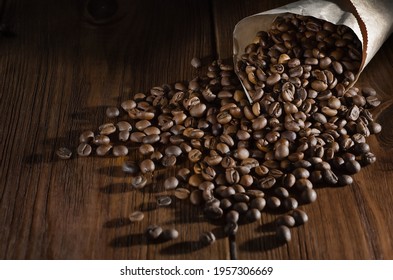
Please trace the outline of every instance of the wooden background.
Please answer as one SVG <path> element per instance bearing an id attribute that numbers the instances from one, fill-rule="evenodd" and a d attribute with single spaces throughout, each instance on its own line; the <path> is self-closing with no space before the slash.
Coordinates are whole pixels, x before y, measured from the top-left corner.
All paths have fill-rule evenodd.
<path id="1" fill-rule="evenodd" d="M 0 259 L 230 259 L 234 253 L 220 226 L 206 221 L 198 208 L 184 201 L 175 201 L 169 208 L 154 209 L 153 204 L 157 195 L 163 192 L 158 178 L 157 186 L 141 191 L 130 190 L 129 178 L 119 171 L 123 158 L 74 158 L 67 161 L 57 159 L 53 152 L 60 146 L 76 147 L 80 132 L 86 129 L 96 129 L 105 119 L 104 113 L 107 106 L 119 104 L 137 92 L 146 91 L 154 86 L 190 79 L 198 73 L 190 65 L 191 58 L 197 56 L 209 61 L 215 58 L 230 59 L 232 52 L 232 31 L 237 21 L 246 16 L 285 4 L 290 1 L 233 0 L 169 1 L 150 0 L 118 1 L 120 9 L 106 19 L 94 19 L 86 10 L 86 2 L 63 0 L 54 1 L 0 0 L 0 22 L 10 24 L 15 35 L 0 37 Z M 390 37 L 362 74 L 358 84 L 373 86 L 383 102 L 373 114 L 383 127 L 382 134 L 368 138 L 372 151 L 377 155 L 378 161 L 357 174 L 352 185 L 342 188 L 324 188 L 318 190 L 318 201 L 303 208 L 309 213 L 310 222 L 292 231 L 292 242 L 280 247 L 264 225 L 274 219 L 265 213 L 261 221 L 240 227 L 236 240 L 237 258 L 242 259 L 393 259 L 393 187 L 393 123 L 391 119 L 393 111 L 393 38 Z M 153 223 L 178 228 L 180 235 L 178 239 L 159 244 L 148 242 L 143 233 L 146 227 Z M 199 233 L 211 229 L 219 238 L 214 245 L 202 248 L 198 244 Z M 143 222 L 131 224 L 127 220 L 128 214 L 135 210 L 142 210 L 146 214 Z M 174 175 L 174 170 L 162 171 L 162 176 Z"/>

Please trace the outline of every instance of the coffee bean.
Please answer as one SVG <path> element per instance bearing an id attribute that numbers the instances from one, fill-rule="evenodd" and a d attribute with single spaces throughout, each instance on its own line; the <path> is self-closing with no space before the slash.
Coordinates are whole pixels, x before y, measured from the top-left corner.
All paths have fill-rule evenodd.
<path id="1" fill-rule="evenodd" d="M 96 150 L 96 154 L 99 156 L 104 156 L 112 149 L 112 145 L 108 144 L 102 144 L 104 145 L 99 145 Z"/>
<path id="2" fill-rule="evenodd" d="M 69 149 L 65 147 L 61 147 L 56 151 L 56 155 L 61 159 L 70 159 L 72 155 L 72 151 Z"/>
<path id="3" fill-rule="evenodd" d="M 290 230 L 287 226 L 283 225 L 280 225 L 282 226 L 277 227 L 276 231 L 276 235 L 279 241 L 287 243 L 291 241 L 291 234 Z"/>
<path id="4" fill-rule="evenodd" d="M 200 59 L 196 57 L 193 57 L 191 61 L 191 65 L 195 68 L 200 68 L 202 65 L 202 63 Z"/>
<path id="5" fill-rule="evenodd" d="M 122 163 L 122 168 L 123 172 L 133 174 L 135 174 L 140 171 L 139 166 L 135 161 L 127 160 L 128 161 L 124 161 L 123 165 Z"/>
<path id="6" fill-rule="evenodd" d="M 129 220 L 132 222 L 138 222 L 143 220 L 144 216 L 143 212 L 137 211 L 133 212 L 129 215 Z"/>
<path id="7" fill-rule="evenodd" d="M 126 156 L 128 153 L 129 152 L 127 147 L 124 145 L 117 145 L 113 147 L 112 151 L 113 155 L 119 157 Z"/>
<path id="8" fill-rule="evenodd" d="M 200 234 L 199 240 L 202 244 L 203 245 L 207 246 L 212 244 L 216 241 L 216 237 L 215 236 L 212 232 L 208 231 L 209 232 L 204 232 Z"/>
<path id="9" fill-rule="evenodd" d="M 164 240 L 168 241 L 169 240 L 173 240 L 178 238 L 179 234 L 179 233 L 176 229 L 172 228 L 170 229 L 166 229 L 162 231 L 161 236 Z"/>
<path id="10" fill-rule="evenodd" d="M 219 207 L 211 206 L 209 207 L 205 207 L 204 210 L 205 215 L 210 219 L 216 219 L 214 220 L 221 218 L 223 215 L 223 210 Z"/>
<path id="11" fill-rule="evenodd" d="M 114 118 L 118 116 L 119 116 L 120 112 L 118 108 L 116 107 L 108 107 L 106 110 L 106 116 L 109 118 Z"/>
<path id="12" fill-rule="evenodd" d="M 239 219 L 239 212 L 235 210 L 230 210 L 226 215 L 226 221 L 229 223 L 237 223 Z"/>
<path id="13" fill-rule="evenodd" d="M 77 154 L 80 156 L 88 156 L 90 155 L 92 151 L 92 147 L 88 144 L 84 142 L 82 142 L 82 143 L 78 145 L 77 150 Z"/>
<path id="14" fill-rule="evenodd" d="M 162 227 L 161 227 L 157 225 L 150 225 L 146 230 L 146 232 L 149 238 L 154 239 L 158 239 L 162 233 L 163 231 Z"/>
<path id="15" fill-rule="evenodd" d="M 337 184 L 338 180 L 338 178 L 337 176 L 332 170 L 328 169 L 322 171 L 322 176 L 324 180 L 326 183 L 334 185 Z"/>
<path id="16" fill-rule="evenodd" d="M 345 167 L 347 171 L 348 172 L 350 173 L 348 174 L 353 174 L 357 173 L 361 170 L 361 166 L 359 162 L 355 160 L 350 160 L 345 163 Z"/>
<path id="17" fill-rule="evenodd" d="M 285 210 L 287 210 L 287 211 L 296 209 L 298 206 L 298 202 L 295 198 L 291 197 L 287 197 L 289 198 L 285 198 L 282 202 L 282 204 Z"/>
<path id="18" fill-rule="evenodd" d="M 338 185 L 342 186 L 349 185 L 353 183 L 353 178 L 349 175 L 343 174 L 338 176 Z"/>
<path id="19" fill-rule="evenodd" d="M 317 197 L 317 193 L 312 189 L 304 189 L 306 190 L 302 191 L 301 196 L 302 202 L 307 203 L 312 203 L 312 202 L 316 201 Z"/>
<path id="20" fill-rule="evenodd" d="M 281 204 L 281 200 L 278 198 L 274 196 L 271 196 L 266 199 L 266 206 L 270 209 L 275 209 L 279 208 Z"/>
<path id="21" fill-rule="evenodd" d="M 238 224 L 233 222 L 227 222 L 224 227 L 224 233 L 225 231 L 226 235 L 231 236 L 236 235 L 236 234 L 238 230 Z"/>
<path id="22" fill-rule="evenodd" d="M 154 162 L 150 159 L 145 159 L 139 164 L 140 170 L 143 173 L 150 173 L 154 171 L 155 170 L 155 166 Z"/>
<path id="23" fill-rule="evenodd" d="M 245 216 L 247 220 L 247 221 L 252 222 L 257 221 L 261 219 L 261 213 L 258 209 L 254 208 L 252 208 L 248 210 L 247 211 L 245 215 Z"/>
<path id="24" fill-rule="evenodd" d="M 281 216 L 276 219 L 275 223 L 277 226 L 281 226 L 283 225 L 288 227 L 292 227 L 295 226 L 295 219 L 290 215 L 286 214 Z"/>
<path id="25" fill-rule="evenodd" d="M 168 196 L 161 196 L 157 198 L 157 205 L 160 206 L 168 206 L 172 203 L 172 199 Z"/>
<path id="26" fill-rule="evenodd" d="M 112 123 L 106 123 L 104 124 L 103 124 L 98 128 L 101 135 L 109 135 L 115 132 L 116 130 L 116 126 Z"/>
<path id="27" fill-rule="evenodd" d="M 139 176 L 132 177 L 131 182 L 131 186 L 136 189 L 140 189 L 145 187 L 147 183 L 147 178 L 143 175 L 137 175 Z"/>
<path id="28" fill-rule="evenodd" d="M 87 130 L 85 131 L 80 134 L 79 141 L 82 143 L 88 143 L 92 140 L 93 140 L 95 136 L 94 137 L 94 132 L 89 130 Z M 108 140 L 108 142 L 107 145 L 109 142 Z"/>
<path id="29" fill-rule="evenodd" d="M 297 210 L 292 211 L 290 215 L 294 218 L 297 226 L 304 224 L 308 221 L 308 215 L 303 211 L 299 209 L 295 209 Z"/>
<path id="30" fill-rule="evenodd" d="M 175 191 L 174 195 L 179 199 L 183 200 L 188 198 L 190 195 L 190 191 L 188 189 L 184 188 L 177 188 Z"/>
<path id="31" fill-rule="evenodd" d="M 177 178 L 173 176 L 172 176 L 165 179 L 164 184 L 164 188 L 167 190 L 175 189 L 178 186 L 179 182 Z"/>
<path id="32" fill-rule="evenodd" d="M 264 189 L 268 189 L 273 187 L 276 182 L 276 179 L 272 176 L 267 176 L 263 178 L 258 182 L 258 183 L 260 187 L 260 188 Z"/>

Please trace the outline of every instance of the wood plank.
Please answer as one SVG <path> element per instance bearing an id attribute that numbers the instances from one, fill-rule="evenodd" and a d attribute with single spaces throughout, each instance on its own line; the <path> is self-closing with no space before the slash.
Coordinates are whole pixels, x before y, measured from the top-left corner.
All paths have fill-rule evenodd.
<path id="1" fill-rule="evenodd" d="M 74 158 L 68 161 L 58 160 L 54 153 L 55 149 L 62 146 L 76 147 L 80 133 L 86 129 L 94 129 L 107 120 L 104 113 L 107 106 L 116 105 L 138 92 L 145 92 L 153 86 L 189 79 L 200 73 L 189 65 L 193 56 L 203 57 L 205 62 L 217 57 L 230 60 L 232 55 L 232 30 L 237 21 L 246 16 L 286 4 L 289 0 L 269 1 L 195 1 L 185 0 L 169 6 L 157 0 L 139 1 L 118 0 L 120 10 L 109 18 L 98 20 L 88 14 L 82 1 L 41 1 L 37 4 L 26 0 L 1 0 L 0 5 L 1 21 L 13 23 L 16 36 L 12 38 L 0 37 L 0 144 L 0 225 L 0 259 L 230 259 L 234 254 L 220 224 L 207 221 L 198 208 L 185 201 L 175 200 L 170 207 L 157 209 L 155 200 L 158 195 L 166 194 L 162 186 L 163 179 L 176 173 L 171 169 L 157 171 L 158 177 L 143 192 L 130 189 L 130 177 L 121 172 L 122 159 L 109 157 Z M 318 189 L 318 201 L 304 207 L 310 218 L 309 223 L 292 231 L 292 243 L 279 247 L 268 225 L 274 219 L 273 215 L 264 213 L 260 222 L 241 226 L 236 237 L 237 258 L 242 259 L 392 259 L 393 215 L 390 210 L 393 198 L 390 182 L 392 177 L 392 130 L 391 67 L 393 60 L 392 49 L 393 39 L 390 38 L 363 73 L 358 83 L 375 87 L 383 103 L 374 113 L 375 119 L 383 125 L 382 133 L 369 139 L 371 149 L 378 156 L 378 161 L 355 176 L 355 182 L 351 186 L 336 189 L 326 188 Z M 148 241 L 143 231 L 151 224 L 160 224 L 167 228 L 176 227 L 181 235 L 177 240 L 160 243 Z M 201 247 L 198 241 L 199 233 L 211 229 L 219 239 L 213 246 Z M 146 216 L 141 223 L 130 223 L 127 217 L 133 210 L 142 210 Z M 136 153 L 132 153 L 129 158 L 138 159 Z"/>
<path id="2" fill-rule="evenodd" d="M 391 80 L 393 73 L 391 66 L 393 62 L 392 49 L 393 39 L 390 37 L 362 74 L 357 85 L 374 87 L 383 102 L 373 113 L 375 120 L 383 125 L 383 132 L 377 136 L 373 136 L 368 139 L 371 149 L 376 155 L 378 160 L 375 164 L 363 169 L 360 173 L 355 175 L 353 184 L 344 188 L 328 188 L 318 189 L 318 198 L 316 202 L 302 207 L 309 215 L 310 221 L 304 226 L 292 230 L 292 241 L 288 244 L 283 246 L 279 245 L 266 225 L 274 220 L 274 215 L 264 214 L 260 222 L 242 226 L 236 238 L 239 259 L 391 259 L 393 250 L 392 237 L 392 228 L 393 215 L 389 208 L 393 200 L 390 184 L 393 175 L 390 168 L 392 155 L 392 140 L 391 130 L 392 98 L 391 94 L 393 87 Z M 218 53 L 220 58 L 231 58 L 232 52 L 232 46 L 227 42 L 231 42 L 233 26 L 242 18 L 256 13 L 283 5 L 292 1 L 214 1 L 214 13 Z"/>
<path id="3" fill-rule="evenodd" d="M 178 1 L 175 7 L 159 1 L 118 1 L 122 8 L 107 20 L 93 20 L 79 1 L 41 1 L 37 4 L 30 1 L 5 1 L 0 7 L 6 7 L 3 16 L 12 19 L 16 36 L 9 39 L 1 38 L 0 47 L 1 81 L 1 108 L 0 191 L 1 218 L 0 259 L 187 259 L 191 254 L 194 259 L 229 258 L 226 238 L 220 238 L 214 247 L 201 248 L 197 242 L 201 231 L 215 230 L 216 226 L 206 222 L 196 207 L 186 203 L 176 202 L 170 207 L 157 210 L 154 203 L 157 195 L 163 194 L 162 181 L 164 177 L 173 174 L 174 170 L 161 171 L 161 179 L 156 179 L 157 187 L 143 192 L 130 190 L 130 178 L 120 172 L 122 159 L 96 157 L 66 161 L 58 160 L 53 151 L 62 146 L 76 147 L 80 133 L 86 129 L 95 129 L 105 120 L 104 111 L 107 106 L 117 105 L 137 92 L 144 92 L 157 85 L 190 79 L 198 73 L 189 64 L 193 56 L 210 58 L 212 53 L 211 26 L 208 1 Z M 148 224 L 161 223 L 165 228 L 176 227 L 181 236 L 175 241 L 155 244 L 146 239 L 144 232 Z M 146 218 L 140 223 L 130 224 L 127 218 L 131 211 L 145 210 Z"/>

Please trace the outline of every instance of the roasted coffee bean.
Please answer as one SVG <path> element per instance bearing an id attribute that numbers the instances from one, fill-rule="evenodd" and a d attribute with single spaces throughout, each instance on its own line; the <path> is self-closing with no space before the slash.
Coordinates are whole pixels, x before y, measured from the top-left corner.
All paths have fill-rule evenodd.
<path id="1" fill-rule="evenodd" d="M 134 174 L 138 173 L 140 169 L 139 170 L 139 166 L 135 161 L 127 160 L 129 161 L 125 161 L 122 165 L 122 168 L 123 172 L 130 173 L 130 174 Z"/>
<path id="2" fill-rule="evenodd" d="M 118 108 L 116 107 L 108 107 L 106 110 L 106 116 L 109 118 L 114 118 L 118 116 L 119 116 L 120 112 Z"/>
<path id="3" fill-rule="evenodd" d="M 232 208 L 239 213 L 242 214 L 246 213 L 248 209 L 249 208 L 247 203 L 243 202 L 237 202 L 233 204 Z"/>
<path id="4" fill-rule="evenodd" d="M 190 191 L 188 189 L 184 188 L 177 188 L 174 193 L 175 197 L 182 200 L 187 199 L 190 195 Z"/>
<path id="5" fill-rule="evenodd" d="M 202 245 L 207 246 L 213 244 L 216 240 L 216 238 L 213 232 L 208 231 L 206 232 L 201 233 L 200 238 L 199 236 L 199 241 Z"/>
<path id="6" fill-rule="evenodd" d="M 91 145 L 88 144 L 84 142 L 82 142 L 82 143 L 78 145 L 77 150 L 77 154 L 80 156 L 89 156 L 91 154 L 92 150 L 92 149 Z"/>
<path id="7" fill-rule="evenodd" d="M 56 151 L 56 155 L 61 159 L 70 159 L 72 155 L 72 151 L 69 149 L 65 147 L 61 147 Z"/>
<path id="8" fill-rule="evenodd" d="M 357 173 L 361 170 L 361 166 L 359 162 L 355 160 L 350 160 L 345 163 L 345 167 L 347 171 L 349 174 L 353 174 Z"/>
<path id="9" fill-rule="evenodd" d="M 157 225 L 150 225 L 146 230 L 146 232 L 149 238 L 154 239 L 158 239 L 162 233 L 163 231 L 162 227 L 161 227 Z"/>
<path id="10" fill-rule="evenodd" d="M 302 178 L 306 179 L 310 176 L 310 172 L 307 169 L 299 167 L 299 168 L 294 169 L 293 171 L 293 175 L 294 175 L 296 179 L 300 179 Z"/>
<path id="11" fill-rule="evenodd" d="M 126 111 L 136 108 L 136 104 L 135 100 L 128 100 L 124 101 L 121 103 L 121 107 Z"/>
<path id="12" fill-rule="evenodd" d="M 281 216 L 276 219 L 275 223 L 277 226 L 281 226 L 283 225 L 288 227 L 292 227 L 295 226 L 295 219 L 290 215 L 286 214 Z"/>
<path id="13" fill-rule="evenodd" d="M 104 156 L 112 149 L 112 145 L 108 144 L 102 144 L 104 145 L 99 145 L 96 150 L 96 154 L 99 156 Z"/>
<path id="14" fill-rule="evenodd" d="M 140 170 L 143 173 L 149 173 L 154 171 L 155 170 L 155 166 L 154 162 L 150 159 L 145 159 L 139 164 Z"/>
<path id="15" fill-rule="evenodd" d="M 130 132 L 132 130 L 132 126 L 129 122 L 125 121 L 120 121 L 116 123 L 116 125 L 119 131 L 121 132 L 125 131 Z"/>
<path id="16" fill-rule="evenodd" d="M 338 185 L 342 186 L 349 185 L 353 183 L 353 178 L 349 175 L 343 174 L 338 176 Z"/>
<path id="17" fill-rule="evenodd" d="M 304 224 L 308 221 L 308 215 L 303 211 L 299 209 L 295 209 L 297 210 L 292 211 L 290 215 L 294 218 L 297 226 Z"/>
<path id="18" fill-rule="evenodd" d="M 280 242 L 282 242 L 287 243 L 291 241 L 291 234 L 290 230 L 287 226 L 283 225 L 279 226 L 278 226 L 276 230 L 276 236 Z"/>
<path id="19" fill-rule="evenodd" d="M 164 182 L 164 188 L 167 190 L 175 189 L 178 186 L 179 182 L 177 178 L 173 176 L 166 178 Z"/>
<path id="20" fill-rule="evenodd" d="M 208 207 L 205 207 L 204 210 L 205 215 L 210 219 L 218 219 L 222 217 L 223 215 L 223 210 L 219 207 L 212 206 Z"/>
<path id="21" fill-rule="evenodd" d="M 200 68 L 202 65 L 202 63 L 200 59 L 196 57 L 193 57 L 191 61 L 191 65 L 195 68 Z"/>
<path id="22" fill-rule="evenodd" d="M 247 211 L 245 215 L 247 221 L 252 222 L 257 221 L 261 219 L 261 213 L 258 209 L 254 208 L 252 208 L 248 210 Z"/>
<path id="23" fill-rule="evenodd" d="M 113 147 L 112 150 L 113 155 L 119 157 L 126 156 L 128 153 L 129 152 L 128 149 L 125 145 L 117 145 Z"/>
<path id="24" fill-rule="evenodd" d="M 138 222 L 143 220 L 144 216 L 143 212 L 137 211 L 133 212 L 129 215 L 129 220 L 132 222 Z"/>
<path id="25" fill-rule="evenodd" d="M 172 202 L 172 201 L 171 197 L 167 196 L 161 196 L 157 198 L 157 205 L 160 206 L 169 206 Z"/>
<path id="26" fill-rule="evenodd" d="M 176 156 L 172 155 L 168 156 L 169 155 L 164 155 L 161 160 L 161 164 L 165 167 L 175 166 L 173 165 L 175 165 L 177 160 L 176 161 Z"/>
<path id="27" fill-rule="evenodd" d="M 162 231 L 161 236 L 164 240 L 168 241 L 169 240 L 173 240 L 178 238 L 179 237 L 179 233 L 176 229 L 172 228 L 170 229 L 166 229 Z"/>
<path id="28" fill-rule="evenodd" d="M 287 209 L 287 211 L 296 209 L 298 206 L 298 202 L 295 198 L 291 197 L 287 197 L 289 198 L 285 198 L 282 202 L 282 206 L 283 206 L 286 211 Z"/>
<path id="29" fill-rule="evenodd" d="M 104 124 L 103 124 L 98 128 L 101 135 L 109 135 L 115 132 L 116 130 L 116 126 L 112 123 L 106 123 Z"/>
<path id="30" fill-rule="evenodd" d="M 376 161 L 376 157 L 373 153 L 369 152 L 367 153 L 366 153 L 361 156 L 361 160 L 362 164 L 366 166 L 367 165 L 374 163 Z"/>
<path id="31" fill-rule="evenodd" d="M 137 175 L 139 176 L 132 177 L 131 182 L 131 186 L 136 189 L 141 189 L 145 187 L 147 183 L 147 178 L 143 175 Z"/>
<path id="32" fill-rule="evenodd" d="M 265 208 L 266 204 L 266 200 L 262 197 L 257 197 L 253 199 L 252 199 L 250 203 L 250 207 L 253 208 L 257 209 L 257 210 L 261 211 Z"/>
<path id="33" fill-rule="evenodd" d="M 84 143 L 88 143 L 93 140 L 95 136 L 93 131 L 87 130 L 81 133 L 79 138 L 79 142 Z M 107 145 L 109 142 L 108 140 Z M 108 139 L 109 141 L 109 138 Z"/>
<path id="34" fill-rule="evenodd" d="M 150 154 L 150 159 L 157 162 L 158 161 L 162 159 L 163 157 L 162 153 L 159 151 L 154 151 L 154 152 Z"/>
<path id="35" fill-rule="evenodd" d="M 238 224 L 233 222 L 227 222 L 224 227 L 224 231 L 226 235 L 231 236 L 236 235 L 236 234 L 238 230 Z"/>
<path id="36" fill-rule="evenodd" d="M 229 224 L 230 222 L 233 223 L 237 223 L 239 219 L 239 212 L 235 210 L 230 210 L 226 215 L 226 220 Z"/>
<path id="37" fill-rule="evenodd" d="M 307 203 L 311 203 L 315 201 L 316 201 L 317 197 L 317 193 L 312 189 L 305 189 L 301 194 L 301 198 L 302 202 Z"/>
<path id="38" fill-rule="evenodd" d="M 266 199 L 266 206 L 270 209 L 275 209 L 279 208 L 281 204 L 281 200 L 277 197 L 273 196 L 271 196 Z"/>
<path id="39" fill-rule="evenodd" d="M 338 180 L 338 178 L 337 176 L 332 170 L 328 169 L 322 171 L 322 176 L 324 180 L 326 183 L 334 185 L 337 184 Z"/>
<path id="40" fill-rule="evenodd" d="M 298 190 L 302 192 L 303 191 L 308 189 L 312 189 L 313 187 L 313 185 L 309 179 L 305 178 L 301 178 L 297 180 L 296 181 L 295 185 Z"/>
<path id="41" fill-rule="evenodd" d="M 263 178 L 258 182 L 260 188 L 264 189 L 268 189 L 273 187 L 275 185 L 276 181 L 276 179 L 272 176 L 267 176 Z"/>

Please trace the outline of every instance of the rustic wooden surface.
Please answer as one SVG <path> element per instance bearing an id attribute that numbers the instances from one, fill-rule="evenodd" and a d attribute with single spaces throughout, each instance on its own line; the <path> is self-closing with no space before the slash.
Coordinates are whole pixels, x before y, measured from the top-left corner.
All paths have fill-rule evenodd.
<path id="1" fill-rule="evenodd" d="M 229 240 L 224 237 L 220 226 L 206 221 L 198 208 L 184 201 L 177 201 L 170 207 L 157 210 L 153 205 L 156 196 L 164 193 L 160 184 L 165 176 L 173 175 L 175 171 L 171 169 L 158 171 L 160 177 L 146 191 L 134 191 L 129 188 L 129 178 L 119 170 L 123 159 L 107 157 L 74 158 L 68 161 L 58 160 L 54 154 L 55 149 L 62 146 L 76 147 L 80 131 L 94 129 L 105 120 L 104 113 L 106 106 L 117 105 L 137 92 L 146 91 L 154 86 L 189 79 L 198 73 L 190 65 L 191 57 L 198 56 L 209 62 L 214 58 L 231 59 L 232 46 L 231 35 L 235 23 L 245 16 L 286 4 L 288 0 L 272 1 L 249 0 L 245 1 L 170 1 L 171 5 L 157 0 L 131 1 L 119 0 L 119 10 L 107 19 L 94 19 L 86 10 L 86 1 L 53 1 L 1 0 L 0 5 L 0 22 L 11 24 L 15 36 L 0 37 L 0 259 L 230 259 L 233 255 Z M 393 38 L 390 37 L 362 74 L 358 84 L 374 86 L 383 102 L 373 113 L 383 127 L 382 134 L 368 138 L 372 151 L 377 155 L 378 161 L 357 174 L 352 185 L 342 188 L 324 188 L 318 190 L 318 201 L 304 208 L 311 218 L 308 224 L 293 230 L 293 241 L 286 245 L 279 246 L 265 225 L 274 219 L 264 213 L 261 222 L 241 226 L 235 241 L 238 259 L 393 259 L 393 190 L 390 185 L 393 175 L 393 133 L 391 117 L 393 113 L 392 83 L 393 69 Z M 143 235 L 145 228 L 152 223 L 178 228 L 180 235 L 177 240 L 163 243 L 150 243 Z M 214 245 L 202 248 L 198 244 L 199 233 L 209 229 L 217 234 L 218 240 Z M 133 210 L 143 210 L 146 216 L 142 222 L 131 224 L 126 218 Z"/>

